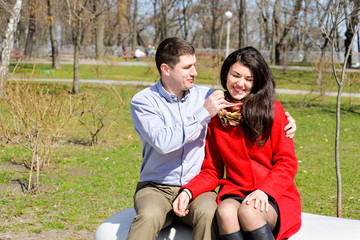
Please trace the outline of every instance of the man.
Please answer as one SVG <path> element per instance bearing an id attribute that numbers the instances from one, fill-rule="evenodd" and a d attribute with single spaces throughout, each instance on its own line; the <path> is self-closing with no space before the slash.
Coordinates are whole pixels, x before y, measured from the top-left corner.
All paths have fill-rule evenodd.
<path id="1" fill-rule="evenodd" d="M 161 78 L 153 87 L 142 90 L 133 97 L 131 104 L 131 111 L 134 127 L 138 134 L 143 148 L 143 160 L 140 171 L 140 181 L 137 186 L 134 198 L 134 206 L 136 214 L 129 231 L 127 240 L 150 239 L 155 239 L 161 229 L 171 224 L 175 216 L 172 210 L 172 203 L 178 194 L 179 189 L 199 173 L 204 157 L 204 148 L 207 126 L 213 116 L 217 114 L 219 110 L 230 105 L 224 98 L 224 91 L 214 91 L 208 88 L 194 85 L 195 78 L 197 74 L 195 66 L 196 60 L 194 48 L 187 42 L 178 38 L 169 38 L 160 43 L 155 56 L 156 65 Z M 212 228 L 216 206 L 216 192 L 207 192 L 202 194 L 189 204 L 189 215 L 178 219 L 193 228 L 192 238 L 196 240 L 201 239 L 213 239 L 217 237 L 216 228 Z M 287 128 L 292 128 L 290 135 L 295 131 L 294 120 Z"/>

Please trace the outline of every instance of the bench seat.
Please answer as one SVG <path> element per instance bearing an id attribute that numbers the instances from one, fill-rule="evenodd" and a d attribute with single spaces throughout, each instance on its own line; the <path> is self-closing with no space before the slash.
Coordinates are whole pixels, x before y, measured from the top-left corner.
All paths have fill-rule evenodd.
<path id="1" fill-rule="evenodd" d="M 360 220 L 346 219 L 319 215 L 306 213 L 302 213 L 302 226 L 299 232 L 290 238 L 290 240 L 315 240 L 324 239 L 328 240 L 351 239 L 360 239 Z M 98 228 L 95 234 L 95 240 L 125 240 L 132 221 L 135 215 L 134 208 L 129 208 L 116 213 L 105 220 Z M 174 224 L 162 230 L 156 240 L 187 240 L 191 239 L 191 228 L 179 222 L 175 222 Z"/>

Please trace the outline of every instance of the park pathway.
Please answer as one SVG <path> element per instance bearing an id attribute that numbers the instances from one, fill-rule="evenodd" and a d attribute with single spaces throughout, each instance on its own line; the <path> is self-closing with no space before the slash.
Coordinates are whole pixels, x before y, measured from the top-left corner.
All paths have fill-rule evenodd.
<path id="1" fill-rule="evenodd" d="M 156 82 L 134 81 L 129 81 L 109 80 L 87 79 L 80 79 L 80 83 L 100 84 L 109 85 L 134 85 L 153 86 Z M 316 91 L 297 90 L 289 89 L 280 89 L 276 88 L 276 93 L 281 94 L 292 94 L 305 95 L 309 94 L 320 95 L 320 92 Z M 36 79 L 31 79 L 31 81 L 46 82 L 73 82 L 73 79 L 42 79 L 38 78 Z M 341 95 L 343 97 L 347 97 L 360 98 L 360 93 L 350 93 L 342 92 Z M 197 84 L 200 86 L 205 86 L 214 89 L 222 89 L 222 86 L 218 85 L 213 85 Z M 322 94 L 324 95 L 331 96 L 337 96 L 338 92 L 326 92 Z M 8 80 L 19 81 L 28 81 L 27 79 L 13 78 Z"/>

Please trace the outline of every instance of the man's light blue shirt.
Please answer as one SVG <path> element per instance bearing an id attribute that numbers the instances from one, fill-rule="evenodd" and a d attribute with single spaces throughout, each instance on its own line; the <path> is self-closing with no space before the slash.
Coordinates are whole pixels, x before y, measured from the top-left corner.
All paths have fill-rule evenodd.
<path id="1" fill-rule="evenodd" d="M 206 87 L 195 86 L 188 91 L 179 102 L 176 96 L 167 92 L 162 85 L 160 79 L 154 86 L 145 89 L 136 94 L 131 101 L 131 112 L 134 128 L 138 134 L 143 148 L 142 154 L 143 160 L 140 171 L 140 181 L 146 181 L 175 186 L 181 186 L 187 183 L 200 172 L 205 153 L 204 149 L 207 126 L 210 121 L 210 114 L 203 106 L 206 99 L 214 90 Z"/>

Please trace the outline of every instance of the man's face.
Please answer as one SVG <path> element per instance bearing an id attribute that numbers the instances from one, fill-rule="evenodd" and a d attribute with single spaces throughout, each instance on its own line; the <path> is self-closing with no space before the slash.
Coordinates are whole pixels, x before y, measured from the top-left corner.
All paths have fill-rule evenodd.
<path id="1" fill-rule="evenodd" d="M 180 61 L 172 68 L 169 67 L 168 70 L 167 75 L 168 79 L 165 85 L 166 90 L 173 94 L 177 95 L 178 96 L 182 94 L 183 92 L 188 90 L 192 88 L 194 84 L 195 77 L 197 76 L 197 72 L 195 67 L 196 59 L 195 55 L 182 55 L 184 56 L 180 56 Z"/>

